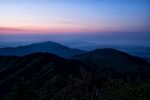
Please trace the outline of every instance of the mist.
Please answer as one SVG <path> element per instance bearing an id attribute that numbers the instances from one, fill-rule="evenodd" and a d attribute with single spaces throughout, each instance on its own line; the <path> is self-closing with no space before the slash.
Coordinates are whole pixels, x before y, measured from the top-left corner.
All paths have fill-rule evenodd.
<path id="1" fill-rule="evenodd" d="M 87 50 L 88 49 L 97 48 L 101 46 L 106 47 L 113 46 L 111 45 L 128 46 L 150 46 L 150 36 L 149 32 L 125 32 L 115 33 L 111 32 L 113 33 L 81 33 L 74 33 L 68 34 L 70 33 L 64 34 L 44 34 L 46 33 L 40 34 L 42 33 L 38 34 L 6 34 L 0 35 L 0 47 L 12 47 L 26 45 L 39 42 L 50 41 L 57 42 L 70 47 L 74 48 L 78 48 Z"/>

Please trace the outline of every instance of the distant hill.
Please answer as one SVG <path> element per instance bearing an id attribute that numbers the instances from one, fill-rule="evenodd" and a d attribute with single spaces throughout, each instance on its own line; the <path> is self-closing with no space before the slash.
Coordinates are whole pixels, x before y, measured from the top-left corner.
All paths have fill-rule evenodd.
<path id="1" fill-rule="evenodd" d="M 76 59 L 83 61 L 83 62 L 88 64 L 94 68 L 96 68 L 94 69 L 100 72 L 98 73 L 102 72 L 100 71 L 109 70 L 107 69 L 112 70 L 116 72 L 122 73 L 126 73 L 130 72 L 130 73 L 134 72 L 135 74 L 135 72 L 140 73 L 144 73 L 149 70 L 150 72 L 150 64 L 143 59 L 135 56 L 132 56 L 124 52 L 119 51 L 114 49 L 108 48 L 104 49 L 98 49 L 85 53 L 73 56 L 73 57 L 71 58 Z M 143 68 L 144 66 L 144 70 L 142 70 Z"/>
<path id="2" fill-rule="evenodd" d="M 118 50 L 123 51 L 131 55 L 137 56 L 143 58 L 148 61 L 150 62 L 150 46 L 143 46 L 137 45 L 139 46 L 135 45 L 115 45 L 111 44 L 113 45 L 109 44 L 98 44 L 90 43 L 86 42 L 88 43 L 80 43 L 76 44 L 78 43 L 75 44 L 77 45 L 76 48 L 79 48 L 83 50 L 88 51 L 94 50 L 98 48 L 100 49 L 107 48 L 113 48 Z"/>
<path id="3" fill-rule="evenodd" d="M 84 52 L 84 51 L 77 49 L 73 49 L 66 46 L 61 45 L 61 44 L 49 41 L 48 42 L 36 43 L 29 45 L 16 47 L 12 47 L 0 48 L 0 55 L 11 56 L 22 56 L 33 53 L 38 52 L 43 52 L 52 53 L 58 55 L 62 57 L 69 58 L 69 57 L 74 55 L 76 54 L 80 54 Z"/>

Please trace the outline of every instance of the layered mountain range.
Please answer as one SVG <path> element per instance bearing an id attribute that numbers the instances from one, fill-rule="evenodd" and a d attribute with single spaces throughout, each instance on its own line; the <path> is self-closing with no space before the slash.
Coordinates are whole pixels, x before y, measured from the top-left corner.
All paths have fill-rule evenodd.
<path id="1" fill-rule="evenodd" d="M 29 45 L 14 47 L 10 47 L 0 48 L 0 55 L 11 56 L 22 56 L 33 53 L 38 52 L 43 52 L 52 53 L 60 56 L 63 57 L 67 58 L 72 56 L 76 54 L 80 54 L 84 52 L 85 51 L 79 50 L 81 49 L 76 49 L 70 48 L 68 47 L 55 42 L 49 41 L 45 42 L 37 43 L 34 43 Z"/>
<path id="2" fill-rule="evenodd" d="M 88 52 L 83 51 L 76 49 L 72 49 L 54 42 L 46 42 L 42 43 L 35 44 L 13 48 L 4 48 L 0 49 L 0 99 L 3 100 L 111 100 L 128 100 L 132 99 L 137 100 L 148 100 L 150 92 L 150 63 L 141 58 L 127 54 L 127 53 L 110 48 L 98 49 Z"/>

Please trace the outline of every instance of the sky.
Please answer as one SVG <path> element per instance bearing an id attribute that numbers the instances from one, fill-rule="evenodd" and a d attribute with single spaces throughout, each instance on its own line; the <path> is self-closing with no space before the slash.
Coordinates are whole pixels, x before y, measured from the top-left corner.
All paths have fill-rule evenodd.
<path id="1" fill-rule="evenodd" d="M 74 35 L 78 35 L 78 37 L 84 34 L 82 41 L 86 35 L 90 36 L 97 36 L 93 34 L 95 34 L 104 35 L 104 37 L 110 39 L 114 40 L 118 39 L 122 40 L 123 36 L 128 37 L 132 40 L 138 41 L 142 41 L 139 43 L 144 43 L 143 41 L 147 41 L 146 44 L 150 44 L 147 38 L 150 38 L 149 31 L 150 33 L 150 13 L 149 15 L 150 7 L 150 0 L 0 0 L 0 42 L 8 42 L 20 41 L 24 41 L 29 40 L 27 41 L 35 40 L 34 36 L 38 34 L 38 37 L 44 37 L 43 40 L 49 40 L 46 35 L 59 35 L 57 40 L 61 39 L 61 35 L 64 34 L 64 40 L 67 36 Z M 43 41 L 41 38 L 35 39 Z M 138 39 L 142 36 L 142 40 Z M 111 38 L 115 36 L 116 38 Z M 26 36 L 26 38 L 23 37 Z"/>
<path id="2" fill-rule="evenodd" d="M 12 32 L 16 32 L 20 33 L 22 32 L 26 33 L 39 32 L 49 32 L 90 32 L 97 32 L 126 31 L 150 31 L 149 25 L 150 21 L 149 16 L 150 18 L 150 14 L 148 13 L 150 9 L 150 1 L 148 0 L 0 0 L 0 32 L 7 31 L 10 33 Z"/>

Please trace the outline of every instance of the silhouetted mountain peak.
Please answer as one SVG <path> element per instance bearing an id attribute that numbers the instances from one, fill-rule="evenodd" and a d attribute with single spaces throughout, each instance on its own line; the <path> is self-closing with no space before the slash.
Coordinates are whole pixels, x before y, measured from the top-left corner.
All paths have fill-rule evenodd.
<path id="1" fill-rule="evenodd" d="M 80 54 L 84 52 L 83 51 L 78 49 L 73 49 L 55 42 L 47 41 L 48 42 L 34 43 L 29 45 L 9 48 L 0 48 L 0 55 L 11 56 L 22 56 L 33 53 L 38 52 L 45 52 L 52 53 L 58 55 L 62 57 L 68 58 L 76 54 Z"/>
<path id="2" fill-rule="evenodd" d="M 111 54 L 109 55 L 119 53 L 124 53 L 122 52 L 112 48 L 104 48 L 102 49 L 96 49 L 90 52 L 91 53 L 95 54 L 93 53 L 97 54 L 96 53 L 106 54 L 104 55 L 108 55 Z"/>
<path id="3" fill-rule="evenodd" d="M 85 53 L 73 56 L 75 57 L 79 56 L 82 57 L 80 56 L 85 57 L 86 57 L 97 58 L 95 57 L 102 58 L 113 57 L 120 56 L 125 53 L 112 48 L 105 48 L 103 49 L 98 49 Z"/>
<path id="4" fill-rule="evenodd" d="M 50 41 L 46 41 L 44 42 L 34 43 L 30 45 L 27 46 L 60 46 L 68 48 L 67 46 L 64 46 L 58 43 Z"/>
<path id="5" fill-rule="evenodd" d="M 110 48 L 106 48 L 102 49 L 98 49 L 85 53 L 77 55 L 72 58 L 77 59 L 78 59 L 84 62 L 89 63 L 96 66 L 101 69 L 108 68 L 112 68 L 110 69 L 116 70 L 120 72 L 132 71 L 136 69 L 138 67 L 142 65 L 147 66 L 149 66 L 150 64 L 144 60 L 138 57 L 132 56 L 127 54 L 127 53 L 120 51 Z"/>

